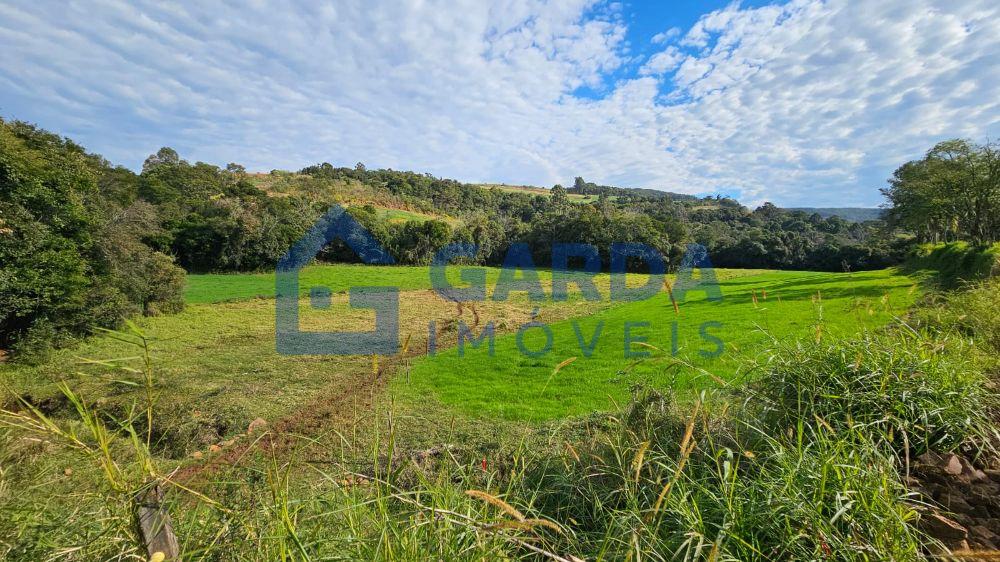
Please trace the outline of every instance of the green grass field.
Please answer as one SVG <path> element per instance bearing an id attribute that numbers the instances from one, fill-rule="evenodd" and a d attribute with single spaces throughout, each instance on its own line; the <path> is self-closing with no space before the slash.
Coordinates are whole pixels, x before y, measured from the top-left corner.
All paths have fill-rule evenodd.
<path id="1" fill-rule="evenodd" d="M 339 264 L 335 266 L 310 266 L 303 268 L 300 274 L 301 293 L 306 296 L 311 286 L 328 286 L 333 293 L 341 293 L 353 286 L 389 285 L 399 287 L 401 291 L 429 288 L 430 282 L 426 267 L 404 266 L 374 268 L 366 265 Z M 275 291 L 275 274 L 271 273 L 188 275 L 185 290 L 185 301 L 190 304 L 198 304 L 245 300 L 255 298 L 273 298 Z"/>
<path id="2" fill-rule="evenodd" d="M 471 488 L 497 494 L 527 513 L 544 514 L 582 538 L 587 529 L 574 510 L 566 512 L 532 499 L 564 489 L 556 485 L 538 488 L 518 465 L 530 450 L 534 470 L 555 470 L 547 476 L 571 486 L 615 481 L 613 470 L 596 479 L 594 470 L 619 462 L 626 487 L 653 491 L 650 500 L 682 469 L 675 466 L 677 443 L 658 449 L 627 424 L 630 390 L 639 384 L 677 393 L 686 412 L 696 391 L 755 377 L 754 360 L 778 347 L 821 338 L 825 343 L 881 326 L 908 308 L 920 294 L 915 279 L 892 270 L 843 274 L 716 269 L 724 300 L 710 303 L 703 292 L 693 292 L 675 309 L 667 292 L 640 303 L 607 303 L 608 275 L 594 280 L 605 301 L 587 302 L 574 290 L 566 302 L 531 302 L 520 292 L 507 301 L 457 305 L 432 293 L 427 268 L 321 264 L 303 271 L 303 294 L 313 285 L 327 285 L 336 293 L 329 310 L 310 310 L 308 297 L 300 301 L 302 329 L 347 331 L 371 328 L 370 312 L 349 309 L 345 290 L 357 285 L 393 285 L 401 287 L 401 336 L 417 354 L 395 359 L 349 356 L 282 356 L 275 351 L 273 275 L 191 275 L 188 279 L 188 307 L 180 314 L 138 319 L 136 323 L 151 341 L 155 402 L 151 457 L 161 474 L 201 474 L 206 480 L 180 480 L 229 510 L 195 509 L 195 498 L 174 492 L 171 512 L 177 533 L 192 545 L 217 544 L 220 529 L 240 527 L 270 537 L 282 531 L 268 518 L 286 509 L 297 534 L 315 546 L 343 540 L 331 553 L 361 546 L 357 538 L 373 532 L 394 538 L 411 524 L 423 530 L 422 515 L 398 515 L 377 502 L 387 487 L 351 484 L 356 474 L 390 474 L 379 463 L 393 463 L 403 486 L 415 486 L 413 477 L 434 486 L 434 506 L 486 520 L 497 509 L 464 493 Z M 8 503 L 9 527 L 25 544 L 48 544 L 54 530 L 40 522 L 58 521 L 58 544 L 80 545 L 103 530 L 91 513 L 102 513 L 107 499 L 89 491 L 103 487 L 101 467 L 69 447 L 0 432 L 0 465 L 14 459 L 1 473 L 11 484 Z M 83 434 L 87 431 L 57 385 L 64 382 L 109 420 L 125 418 L 146 400 L 140 375 L 113 366 L 141 367 L 141 350 L 112 335 L 99 335 L 57 352 L 44 364 L 0 363 L 0 382 L 61 424 Z M 800 459 L 779 448 L 772 458 L 787 459 L 787 482 L 773 482 L 775 499 L 758 500 L 769 510 L 785 498 L 802 507 L 800 488 L 813 494 L 818 476 L 799 477 L 803 470 L 816 470 L 811 452 Z M 683 486 L 701 482 L 714 494 L 710 478 L 732 438 L 712 444 L 700 439 Z M 617 484 L 584 493 L 601 506 L 594 521 L 645 521 L 638 514 L 653 511 L 652 500 L 626 509 L 604 500 L 622 494 Z M 553 332 L 552 350 L 540 358 L 527 357 L 517 349 L 517 329 L 536 314 Z M 455 346 L 458 320 L 480 329 L 491 321 L 498 327 L 493 356 L 484 344 L 459 358 Z M 618 423 L 629 440 L 612 446 L 609 458 L 593 466 L 585 465 L 613 435 L 599 432 Z M 758 468 L 745 463 L 741 468 L 748 497 L 759 498 Z M 424 356 L 428 321 L 437 322 L 441 346 L 435 357 Z M 117 439 L 112 454 L 122 467 L 137 467 L 126 439 Z M 723 355 L 709 359 L 698 352 L 715 348 L 698 330 L 714 320 L 708 331 L 723 343 Z M 277 447 L 247 427 L 262 417 Z M 587 346 L 600 323 L 603 327 L 588 357 L 581 351 L 575 324 Z M 625 357 L 625 325 L 633 322 L 631 350 L 649 357 Z M 845 461 L 840 449 L 830 451 L 828 464 L 835 473 Z M 536 328 L 523 341 L 530 350 L 544 344 Z M 245 536 L 224 534 L 224 550 L 246 542 Z M 135 520 L 126 508 L 113 514 L 125 529 Z M 844 496 L 874 488 L 866 481 L 844 488 Z M 388 558 L 422 559 L 425 543 L 416 541 L 412 555 Z M 274 460 L 306 463 L 284 474 Z M 494 288 L 500 270 L 487 268 L 487 286 Z M 677 324 L 677 355 L 671 354 L 673 322 Z M 416 462 L 432 462 L 438 472 L 423 472 Z M 687 505 L 687 491 L 665 500 Z M 550 289 L 551 274 L 540 272 L 543 288 Z M 737 494 L 732 504 L 739 509 L 750 501 Z M 231 522 L 230 513 L 247 515 L 248 522 Z M 586 542 L 579 554 L 601 551 Z M 459 268 L 451 267 L 447 276 L 457 283 Z M 754 446 L 756 456 L 772 455 L 769 450 Z M 421 461 L 437 450 L 437 460 Z M 513 559 L 505 554 L 482 559 Z M 86 526 L 86 536 L 72 534 Z"/>
<path id="3" fill-rule="evenodd" d="M 889 271 L 844 274 L 796 272 L 774 272 L 728 279 L 721 275 L 722 302 L 708 302 L 706 293 L 691 293 L 676 313 L 666 293 L 649 300 L 619 305 L 581 319 L 564 320 L 550 325 L 554 341 L 550 352 L 535 358 L 520 351 L 515 334 L 498 337 L 492 357 L 484 343 L 477 349 L 467 346 L 462 357 L 455 349 L 418 360 L 412 368 L 409 385 L 400 392 L 438 401 L 471 416 L 493 416 L 521 420 L 542 420 L 584 414 L 596 410 L 607 410 L 626 399 L 632 384 L 641 383 L 663 389 L 701 388 L 720 384 L 713 377 L 730 381 L 752 375 L 746 368 L 760 349 L 774 341 L 790 344 L 796 339 L 840 338 L 882 325 L 911 305 L 917 294 L 913 280 Z M 526 331 L 521 345 L 529 351 L 543 350 L 546 338 L 541 329 Z M 630 323 L 631 349 L 625 350 L 626 325 Z M 573 361 L 553 375 L 556 365 L 573 357 Z M 599 325 L 602 329 L 594 347 L 589 351 Z M 717 358 L 703 355 L 721 349 Z M 702 336 L 703 328 L 715 340 Z"/>
<path id="4" fill-rule="evenodd" d="M 353 286 L 386 286 L 397 287 L 401 291 L 431 289 L 429 270 L 427 266 L 371 266 L 360 264 L 338 264 L 334 265 L 314 265 L 303 268 L 300 274 L 300 291 L 303 296 L 308 295 L 311 287 L 322 286 L 329 287 L 332 293 L 343 293 Z M 247 274 L 212 274 L 188 275 L 185 291 L 185 301 L 190 304 L 198 304 L 245 300 L 256 298 L 273 298 L 275 293 L 275 274 L 271 272 Z M 480 268 L 487 271 L 488 283 L 494 284 L 499 274 L 499 268 Z M 457 284 L 459 280 L 459 268 L 448 266 L 448 278 Z M 544 279 L 547 273 L 539 272 Z"/>
<path id="5" fill-rule="evenodd" d="M 391 222 L 400 223 L 410 221 L 425 222 L 431 220 L 441 220 L 453 225 L 458 224 L 460 221 L 454 218 L 440 215 L 435 215 L 413 211 L 391 208 L 385 208 L 379 207 L 377 210 L 379 216 Z"/>
<path id="6" fill-rule="evenodd" d="M 439 351 L 435 357 L 416 357 L 406 377 L 396 376 L 391 392 L 411 411 L 432 409 L 464 417 L 530 422 L 575 416 L 612 408 L 614 401 L 625 400 L 632 385 L 639 382 L 662 388 L 693 389 L 717 384 L 699 368 L 728 381 L 746 374 L 744 365 L 772 337 L 787 343 L 796 338 L 837 338 L 882 325 L 916 298 L 913 280 L 890 271 L 845 274 L 717 270 L 725 300 L 708 303 L 705 293 L 691 292 L 676 314 L 665 292 L 646 302 L 607 303 L 608 275 L 595 279 L 606 301 L 593 304 L 572 290 L 568 302 L 529 302 L 524 293 L 513 293 L 510 301 L 480 303 L 460 309 L 432 292 L 427 268 L 320 265 L 303 270 L 302 294 L 315 285 L 329 286 L 336 295 L 331 310 L 311 311 L 307 297 L 301 303 L 303 329 L 349 331 L 372 328 L 371 312 L 350 310 L 345 292 L 350 286 L 389 285 L 401 288 L 401 339 L 411 338 L 412 349 L 425 349 L 428 321 L 434 320 L 441 330 Z M 188 439 L 196 449 L 202 432 L 210 440 L 240 432 L 254 418 L 276 419 L 295 414 L 309 399 L 324 394 L 349 395 L 372 370 L 371 357 L 282 356 L 275 350 L 273 286 L 273 274 L 189 275 L 187 309 L 181 314 L 140 319 L 138 323 L 151 339 L 165 418 L 177 450 Z M 128 374 L 89 361 L 135 357 L 137 350 L 112 337 L 98 335 L 58 352 L 42 365 L 0 364 L 0 376 L 11 389 L 43 404 L 60 394 L 56 384 L 62 380 L 106 405 L 123 408 L 140 397 Z M 517 330 L 536 314 L 553 332 L 553 349 L 542 357 L 531 358 L 517 351 Z M 458 319 L 473 327 L 476 334 L 490 321 L 496 326 L 495 354 L 467 346 L 463 358 L 455 350 Z M 710 320 L 721 324 L 705 329 L 724 344 L 721 357 L 708 359 L 698 353 L 715 347 L 698 332 Z M 534 351 L 545 344 L 540 329 L 527 331 L 523 344 Z M 603 329 L 588 357 L 581 351 L 575 325 L 588 345 L 600 323 Z M 625 324 L 630 322 L 633 354 L 650 353 L 647 358 L 625 356 Z M 486 267 L 488 288 L 495 287 L 500 270 Z M 673 322 L 677 322 L 677 361 L 671 355 Z M 577 358 L 553 376 L 555 365 L 572 357 Z M 458 284 L 459 268 L 449 267 L 448 278 Z M 551 274 L 540 271 L 543 287 L 549 288 Z"/>

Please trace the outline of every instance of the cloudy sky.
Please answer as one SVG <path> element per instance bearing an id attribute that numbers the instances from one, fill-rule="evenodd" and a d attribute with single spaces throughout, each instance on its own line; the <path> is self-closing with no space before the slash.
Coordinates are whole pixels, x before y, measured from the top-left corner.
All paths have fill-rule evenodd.
<path id="1" fill-rule="evenodd" d="M 0 116 L 31 121 L 77 140 L 115 162 L 137 169 L 148 154 L 167 144 L 186 158 L 220 164 L 240 162 L 252 170 L 297 169 L 315 162 L 415 170 L 464 180 L 535 184 L 569 183 L 577 174 L 599 183 L 699 194 L 724 193 L 751 204 L 769 200 L 785 205 L 877 205 L 884 180 L 899 163 L 919 156 L 938 140 L 959 136 L 981 141 L 1000 135 L 1000 9 L 996 0 L 794 0 L 789 3 L 677 1 L 596 2 L 592 0 L 345 0 L 327 4 L 172 2 L 5 0 L 0 5 Z"/>

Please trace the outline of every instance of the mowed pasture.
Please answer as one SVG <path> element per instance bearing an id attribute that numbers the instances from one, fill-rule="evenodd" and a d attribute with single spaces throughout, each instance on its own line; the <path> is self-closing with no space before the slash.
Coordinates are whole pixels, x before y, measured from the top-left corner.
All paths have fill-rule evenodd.
<path id="1" fill-rule="evenodd" d="M 390 380 L 391 395 L 403 409 L 446 411 L 457 417 L 533 422 L 611 409 L 637 383 L 689 391 L 753 375 L 740 367 L 770 340 L 792 345 L 795 339 L 838 338 L 879 326 L 910 305 L 917 293 L 913 279 L 890 271 L 844 274 L 716 270 L 724 299 L 711 303 L 704 292 L 694 291 L 675 309 L 666 291 L 647 301 L 624 303 L 608 301 L 608 275 L 598 275 L 595 282 L 603 297 L 600 302 L 589 302 L 572 286 L 566 302 L 530 301 L 527 294 L 514 292 L 507 301 L 457 304 L 433 292 L 427 267 L 316 265 L 302 271 L 300 310 L 302 330 L 353 331 L 373 329 L 373 312 L 349 308 L 346 291 L 353 286 L 395 286 L 400 288 L 400 335 L 406 357 L 334 356 L 283 356 L 275 350 L 274 274 L 189 275 L 187 309 L 178 315 L 144 318 L 136 323 L 149 338 L 156 375 L 161 428 L 160 451 L 174 459 L 243 431 L 254 418 L 276 421 L 326 411 L 328 423 L 349 420 Z M 115 366 L 136 366 L 140 350 L 112 335 L 96 335 L 38 365 L 1 364 L 0 373 L 7 387 L 56 414 L 72 415 L 57 386 L 65 380 L 83 396 L 122 413 L 143 396 L 134 374 Z M 552 350 L 540 357 L 528 357 L 517 348 L 518 328 L 532 321 L 546 324 L 553 333 Z M 461 357 L 456 348 L 460 323 L 478 337 L 488 324 L 495 328 L 495 352 L 490 356 L 486 341 L 476 349 L 467 344 Z M 330 309 L 312 310 L 307 294 L 310 286 L 327 285 L 334 294 Z M 722 354 L 708 359 L 698 352 L 714 349 L 700 331 L 706 322 L 716 322 L 705 332 L 723 342 Z M 532 351 L 544 347 L 544 335 L 535 328 L 526 332 L 521 344 Z M 438 350 L 434 357 L 425 356 L 432 321 Z M 485 267 L 489 291 L 495 287 L 501 271 Z M 632 323 L 630 356 L 625 356 L 625 323 Z M 541 285 L 550 295 L 551 273 L 539 270 Z M 448 267 L 448 280 L 460 286 L 459 267 Z M 629 275 L 629 285 L 643 284 L 645 275 Z M 594 349 L 581 352 L 580 338 Z M 556 364 L 576 358 L 555 373 Z"/>
<path id="2" fill-rule="evenodd" d="M 590 311 L 577 317 L 546 324 L 552 340 L 539 325 L 524 330 L 519 343 L 516 333 L 496 337 L 492 354 L 485 338 L 476 348 L 470 343 L 415 361 L 408 382 L 396 381 L 399 394 L 439 402 L 470 416 L 498 417 L 513 420 L 538 421 L 608 410 L 627 401 L 630 390 L 638 384 L 681 392 L 731 384 L 753 376 L 753 366 L 763 350 L 779 345 L 796 345 L 796 341 L 837 339 L 882 326 L 911 306 L 919 292 L 913 279 L 887 270 L 845 274 L 777 271 L 735 276 L 729 271 L 718 272 L 722 300 L 709 300 L 707 291 L 691 291 L 677 307 L 665 291 L 651 299 Z"/>

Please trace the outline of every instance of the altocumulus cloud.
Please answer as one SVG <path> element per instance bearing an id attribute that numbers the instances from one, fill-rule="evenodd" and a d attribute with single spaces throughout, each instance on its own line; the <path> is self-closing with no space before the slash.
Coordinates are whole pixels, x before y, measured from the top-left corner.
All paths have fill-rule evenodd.
<path id="1" fill-rule="evenodd" d="M 897 163 L 918 156 L 937 140 L 959 135 L 981 140 L 1000 131 L 1000 8 L 989 0 L 800 0 L 753 9 L 736 5 L 704 15 L 688 30 L 665 27 L 647 47 L 628 44 L 625 5 L 590 0 L 347 1 L 327 5 L 270 3 L 70 2 L 15 0 L 0 5 L 0 115 L 30 120 L 73 137 L 113 160 L 137 168 L 146 154 L 167 143 L 187 157 L 221 164 L 237 160 L 252 169 L 297 168 L 320 161 L 418 170 L 461 179 L 549 185 L 581 175 L 598 182 L 692 193 L 735 192 L 748 204 L 770 199 L 783 204 L 874 204 L 878 188 Z M 583 89 L 600 92 L 600 97 L 574 95 Z"/>

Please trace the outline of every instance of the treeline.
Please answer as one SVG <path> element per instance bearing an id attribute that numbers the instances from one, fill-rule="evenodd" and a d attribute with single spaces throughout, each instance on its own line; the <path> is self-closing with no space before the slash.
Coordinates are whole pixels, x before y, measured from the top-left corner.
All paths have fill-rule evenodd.
<path id="1" fill-rule="evenodd" d="M 696 196 L 669 192 L 652 189 L 636 188 L 623 188 L 614 186 L 600 185 L 586 181 L 580 176 L 575 178 L 573 187 L 566 189 L 568 193 L 584 195 L 602 195 L 612 197 L 629 199 L 634 198 L 668 199 L 686 201 L 696 201 L 700 199 Z M 727 200 L 737 205 L 735 201 Z"/>
<path id="2" fill-rule="evenodd" d="M 155 249 L 172 254 L 181 266 L 191 272 L 226 271 L 234 272 L 272 269 L 280 258 L 326 208 L 322 203 L 297 196 L 273 197 L 257 188 L 240 165 L 230 164 L 225 169 L 199 162 L 191 165 L 170 148 L 164 148 L 145 160 L 141 174 L 132 176 L 129 199 L 148 202 L 156 208 L 162 227 L 157 235 L 148 237 L 148 241 Z"/>
<path id="3" fill-rule="evenodd" d="M 83 150 L 79 145 L 24 123 L 0 121 L 0 350 L 37 351 L 95 327 L 113 327 L 129 316 L 181 310 L 184 271 L 167 255 L 146 242 L 148 238 L 164 235 L 158 208 L 135 197 L 135 175 Z"/>
<path id="4" fill-rule="evenodd" d="M 689 242 L 706 245 L 714 265 L 721 267 L 741 267 L 837 271 L 875 269 L 899 263 L 906 251 L 907 240 L 886 229 L 879 220 L 853 224 L 838 217 L 824 218 L 818 214 L 783 210 L 767 203 L 753 212 L 732 199 L 720 197 L 699 198 L 659 192 L 649 197 L 643 191 L 596 185 L 578 178 L 573 188 L 554 187 L 548 196 L 488 189 L 427 175 L 389 170 L 367 170 L 361 163 L 353 168 L 337 167 L 326 163 L 301 169 L 300 174 L 330 181 L 357 181 L 411 202 L 429 202 L 431 208 L 459 217 L 462 223 L 445 241 L 444 226 L 436 227 L 442 246 L 449 242 L 474 242 L 480 247 L 479 264 L 500 265 L 506 248 L 513 242 L 527 242 L 535 253 L 537 265 L 546 266 L 553 242 L 592 244 L 605 252 L 612 242 L 639 242 L 657 249 L 676 267 Z M 403 263 L 426 263 L 438 248 L 423 246 L 424 251 L 412 252 L 412 236 L 397 237 L 392 234 L 393 227 L 374 213 L 357 208 L 350 210 Z M 570 201 L 569 194 L 598 195 L 594 202 L 583 204 Z M 606 266 L 608 255 L 602 253 Z"/>

